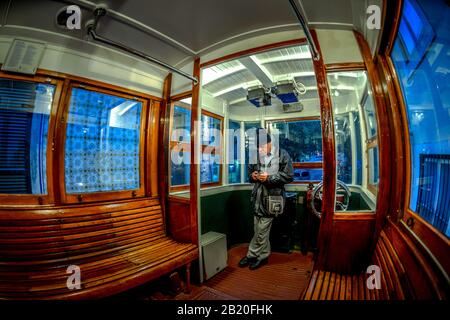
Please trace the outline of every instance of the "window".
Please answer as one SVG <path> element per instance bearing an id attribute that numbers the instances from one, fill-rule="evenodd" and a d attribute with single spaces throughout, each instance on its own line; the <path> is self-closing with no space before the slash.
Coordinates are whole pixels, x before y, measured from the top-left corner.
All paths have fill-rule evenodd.
<path id="1" fill-rule="evenodd" d="M 222 180 L 221 178 L 222 168 L 221 162 L 222 138 L 222 128 L 223 118 L 219 116 L 203 110 L 201 120 L 201 134 L 202 152 L 200 168 L 200 180 L 202 185 L 220 185 Z"/>
<path id="2" fill-rule="evenodd" d="M 241 183 L 241 158 L 240 154 L 241 146 L 241 126 L 240 122 L 230 120 L 229 122 L 228 149 L 228 183 L 230 184 Z"/>
<path id="3" fill-rule="evenodd" d="M 141 189 L 143 178 L 140 169 L 143 165 L 140 154 L 142 144 L 141 137 L 141 121 L 143 113 L 143 102 L 132 98 L 98 91 L 93 88 L 86 89 L 78 87 L 72 87 L 67 120 L 64 163 L 65 169 L 65 185 L 66 195 L 74 194 L 134 190 Z M 78 202 L 82 199 L 79 195 Z"/>
<path id="4" fill-rule="evenodd" d="M 279 138 L 274 140 L 279 142 L 279 147 L 286 150 L 292 159 L 294 168 L 294 182 L 300 182 L 321 181 L 323 177 L 322 162 L 322 136 L 321 123 L 319 117 L 303 118 L 285 120 L 267 121 L 269 132 L 273 135 Z"/>
<path id="5" fill-rule="evenodd" d="M 374 101 L 372 97 L 371 91 L 367 88 L 367 84 L 366 87 L 363 92 L 364 92 L 362 105 L 363 107 L 365 117 L 364 117 L 366 124 L 366 128 L 367 136 L 369 140 L 373 140 L 376 139 L 377 131 L 377 123 L 376 119 Z"/>
<path id="6" fill-rule="evenodd" d="M 450 199 L 449 195 L 450 187 L 450 165 L 448 160 L 450 152 L 450 84 L 448 74 L 450 67 L 449 53 L 450 49 L 450 42 L 448 35 L 450 16 L 450 9 L 447 2 L 443 0 L 430 1 L 418 0 L 405 0 L 398 35 L 395 41 L 391 57 L 399 80 L 406 109 L 409 133 L 411 162 L 410 208 L 417 213 L 446 236 L 450 238 Z"/>
<path id="7" fill-rule="evenodd" d="M 256 129 L 261 128 L 261 123 L 259 122 L 246 122 L 244 123 L 245 145 L 245 159 L 244 174 L 244 178 L 245 182 L 249 183 L 248 170 L 248 165 L 250 162 L 250 149 L 252 146 L 256 146 L 256 140 L 255 142 L 256 133 Z"/>
<path id="8" fill-rule="evenodd" d="M 356 70 L 354 71 L 340 71 L 328 73 L 328 83 L 331 95 L 334 122 L 337 180 L 356 187 L 350 199 L 350 208 L 357 211 L 363 209 L 364 205 L 356 205 L 366 198 L 363 190 L 368 190 L 375 197 L 379 180 L 379 158 L 377 140 L 377 121 L 374 101 L 366 70 Z"/>
<path id="9" fill-rule="evenodd" d="M 51 84 L 2 78 L 0 82 L 0 194 L 43 195 L 48 194 L 47 179 L 47 153 L 49 122 L 56 86 Z"/>
<path id="10" fill-rule="evenodd" d="M 170 188 L 172 191 L 179 190 L 188 189 L 190 182 L 191 140 L 190 131 L 191 133 L 191 114 L 190 105 L 184 102 L 178 101 L 171 104 L 171 110 L 170 149 L 169 159 L 170 181 Z"/>

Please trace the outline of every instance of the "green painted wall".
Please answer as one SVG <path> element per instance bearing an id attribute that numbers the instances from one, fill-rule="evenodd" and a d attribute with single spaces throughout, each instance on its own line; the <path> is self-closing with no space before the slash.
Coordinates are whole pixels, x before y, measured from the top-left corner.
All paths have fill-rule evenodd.
<path id="1" fill-rule="evenodd" d="M 238 191 L 230 191 L 201 197 L 201 226 L 202 234 L 212 231 L 226 234 L 228 247 L 242 243 L 249 243 L 253 234 L 253 215 L 250 209 L 250 200 L 251 190 L 240 190 Z M 297 223 L 294 227 L 294 240 L 296 249 L 300 247 L 302 237 L 306 232 L 306 191 L 297 192 L 297 197 L 303 197 L 303 203 L 296 203 L 296 219 Z M 349 206 L 349 210 L 368 210 L 369 207 L 362 198 L 360 194 L 353 191 Z"/>

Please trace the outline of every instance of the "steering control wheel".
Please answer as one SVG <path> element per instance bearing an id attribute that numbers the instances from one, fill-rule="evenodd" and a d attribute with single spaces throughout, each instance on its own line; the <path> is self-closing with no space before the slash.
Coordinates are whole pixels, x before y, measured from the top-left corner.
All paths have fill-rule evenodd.
<path id="1" fill-rule="evenodd" d="M 335 211 L 346 211 L 349 205 L 351 193 L 347 185 L 341 181 L 337 179 L 336 186 L 336 193 L 335 200 L 336 198 Z M 322 204 L 323 190 L 323 180 L 313 189 L 312 194 L 311 207 L 313 212 L 317 217 L 321 218 L 322 213 L 315 207 Z"/>

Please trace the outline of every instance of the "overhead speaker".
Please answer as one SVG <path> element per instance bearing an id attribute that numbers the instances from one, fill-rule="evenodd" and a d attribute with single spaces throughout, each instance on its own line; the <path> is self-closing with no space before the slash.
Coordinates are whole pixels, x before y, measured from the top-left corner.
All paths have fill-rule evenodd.
<path id="1" fill-rule="evenodd" d="M 38 68 L 44 52 L 46 44 L 41 42 L 32 41 L 19 39 L 14 39 L 8 53 L 4 64 L 2 65 L 1 70 L 7 71 L 34 75 Z"/>

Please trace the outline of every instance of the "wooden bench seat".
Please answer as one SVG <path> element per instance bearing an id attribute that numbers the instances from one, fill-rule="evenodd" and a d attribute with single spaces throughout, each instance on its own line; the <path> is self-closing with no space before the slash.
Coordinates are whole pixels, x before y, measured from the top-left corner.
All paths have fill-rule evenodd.
<path id="1" fill-rule="evenodd" d="M 367 277 L 366 274 L 352 275 L 343 275 L 331 272 L 315 270 L 312 274 L 307 288 L 304 293 L 303 298 L 305 300 L 376 300 L 380 299 L 380 290 L 369 290 L 366 285 L 366 281 Z"/>
<path id="2" fill-rule="evenodd" d="M 194 244 L 177 242 L 166 235 L 162 211 L 157 199 L 125 201 L 107 205 L 87 205 L 35 210 L 11 209 L 0 209 L 0 299 L 60 299 L 93 298 L 108 296 L 128 289 L 156 278 L 183 266 L 189 266 L 192 261 L 198 258 L 198 247 Z M 72 265 L 79 266 L 81 273 L 81 289 L 69 289 L 66 282 L 71 273 L 67 273 L 67 268 Z"/>
<path id="3" fill-rule="evenodd" d="M 383 230 L 378 240 L 375 251 L 372 258 L 372 263 L 380 267 L 381 272 L 380 276 L 381 284 L 381 288 L 369 290 L 366 284 L 370 274 L 364 273 L 353 275 L 347 275 L 321 270 L 314 270 L 311 276 L 308 286 L 303 295 L 303 299 L 308 300 L 400 300 L 405 299 L 405 291 L 410 291 L 410 287 L 407 277 L 405 269 L 400 260 L 395 249 Z"/>

